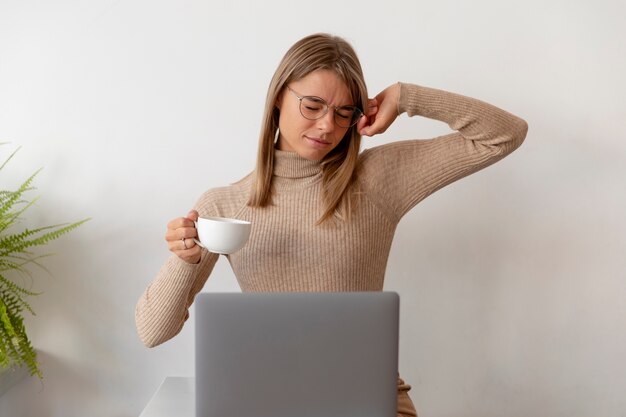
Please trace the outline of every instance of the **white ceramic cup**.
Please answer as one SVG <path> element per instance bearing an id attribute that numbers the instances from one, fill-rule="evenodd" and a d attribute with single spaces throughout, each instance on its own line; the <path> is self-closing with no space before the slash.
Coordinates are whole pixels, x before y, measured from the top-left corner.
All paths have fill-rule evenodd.
<path id="1" fill-rule="evenodd" d="M 197 244 L 211 252 L 222 254 L 231 254 L 242 248 L 248 240 L 251 229 L 251 223 L 247 221 L 229 218 L 213 217 L 204 218 L 200 217 L 195 223 L 198 235 L 198 239 L 193 239 Z"/>

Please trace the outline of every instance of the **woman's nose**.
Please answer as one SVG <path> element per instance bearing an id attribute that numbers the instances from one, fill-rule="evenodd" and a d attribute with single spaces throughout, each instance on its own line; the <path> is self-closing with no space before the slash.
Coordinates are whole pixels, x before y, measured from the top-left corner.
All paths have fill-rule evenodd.
<path id="1" fill-rule="evenodd" d="M 326 114 L 318 120 L 318 127 L 322 130 L 326 132 L 331 132 L 334 130 L 335 126 L 335 122 L 334 117 L 335 113 L 333 109 L 329 108 Z"/>

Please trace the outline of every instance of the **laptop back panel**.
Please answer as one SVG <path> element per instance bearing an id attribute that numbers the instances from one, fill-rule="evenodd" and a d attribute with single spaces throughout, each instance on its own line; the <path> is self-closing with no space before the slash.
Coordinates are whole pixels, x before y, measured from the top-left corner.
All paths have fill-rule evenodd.
<path id="1" fill-rule="evenodd" d="M 397 400 L 398 316 L 399 299 L 396 293 L 369 292 L 365 293 L 236 293 L 223 294 L 201 293 L 196 299 L 196 417 L 395 417 Z"/>

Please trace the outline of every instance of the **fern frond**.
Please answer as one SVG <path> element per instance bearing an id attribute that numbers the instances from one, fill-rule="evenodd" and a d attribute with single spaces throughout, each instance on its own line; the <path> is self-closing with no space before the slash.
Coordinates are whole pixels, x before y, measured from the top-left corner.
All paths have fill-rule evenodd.
<path id="1" fill-rule="evenodd" d="M 25 248 L 44 245 L 75 229 L 90 219 L 85 219 L 77 222 L 69 224 L 64 224 L 42 227 L 35 229 L 27 229 L 20 234 L 10 235 L 0 239 L 0 251 L 0 257 L 6 256 L 16 253 L 24 253 Z M 51 230 L 34 238 L 31 237 L 47 230 Z"/>
<path id="2" fill-rule="evenodd" d="M 28 296 L 35 296 L 43 294 L 41 293 L 32 291 L 6 278 L 0 273 L 0 288 L 8 290 L 16 294 L 22 294 Z"/>
<path id="3" fill-rule="evenodd" d="M 8 199 L 4 201 L 2 205 L 0 205 L 0 218 L 4 218 L 6 214 L 21 197 L 23 193 L 27 191 L 30 188 L 31 184 L 36 176 L 41 170 L 40 168 L 26 180 Z"/>
<path id="4" fill-rule="evenodd" d="M 22 289 L 27 292 L 26 288 L 21 288 L 23 287 L 19 285 L 14 282 L 14 281 L 7 278 L 2 274 L 0 274 L 0 291 L 4 290 L 5 288 L 9 288 L 11 291 L 22 292 L 21 289 Z M 18 289 L 13 288 L 13 286 L 18 287 Z"/>
<path id="5" fill-rule="evenodd" d="M 19 290 L 15 291 L 7 288 L 0 291 L 0 298 L 2 298 L 6 306 L 12 311 L 16 313 L 20 313 L 24 310 L 28 310 L 31 314 L 36 315 L 33 310 L 29 303 L 22 297 L 27 295 L 21 294 Z"/>
<path id="6" fill-rule="evenodd" d="M 0 355 L 0 361 L 5 367 L 12 362 L 16 365 L 24 364 L 28 367 L 31 374 L 43 378 L 38 365 L 36 353 L 31 344 L 24 327 L 22 318 L 19 314 L 15 314 L 4 302 L 0 297 L 0 332 L 3 336 L 0 341 L 0 345 L 2 345 L 2 355 Z M 9 360 L 3 359 L 1 356 L 7 356 Z"/>
<path id="7" fill-rule="evenodd" d="M 31 207 L 38 201 L 39 197 L 35 197 L 31 202 L 24 201 L 20 201 L 15 203 L 25 203 L 26 205 L 14 212 L 7 213 L 0 221 L 0 232 L 10 228 L 16 221 L 20 219 L 20 215 Z"/>
<path id="8" fill-rule="evenodd" d="M 0 170 L 2 170 L 7 164 L 21 148 L 22 147 L 18 147 L 4 162 L 0 167 Z M 1 145 L 3 145 L 7 143 L 5 142 L 1 143 L 0 144 Z"/>
<path id="9" fill-rule="evenodd" d="M 26 257 L 14 255 L 7 255 L 4 260 L 0 259 L 0 272 L 6 270 L 10 270 L 15 269 L 22 272 L 32 278 L 31 272 L 25 267 L 30 264 L 33 264 L 46 272 L 50 274 L 50 271 L 42 264 L 38 262 L 39 259 L 49 257 L 53 255 L 49 253 L 35 256 L 29 252 L 25 252 L 30 256 Z M 17 267 L 13 267 L 14 264 Z"/>
<path id="10" fill-rule="evenodd" d="M 22 233 L 6 235 L 0 239 L 0 248 L 4 249 L 0 251 L 0 257 L 2 257 L 16 253 L 22 253 L 23 250 L 31 246 L 37 246 L 30 243 L 37 238 L 28 239 L 47 230 L 53 229 L 58 226 L 47 226 L 45 227 L 41 227 L 34 229 L 25 229 Z"/>

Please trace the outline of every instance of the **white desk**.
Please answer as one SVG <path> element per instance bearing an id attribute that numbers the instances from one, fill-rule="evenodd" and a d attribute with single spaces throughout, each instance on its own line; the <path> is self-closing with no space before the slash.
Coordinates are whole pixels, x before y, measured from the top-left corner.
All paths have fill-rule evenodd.
<path id="1" fill-rule="evenodd" d="M 139 417 L 195 417 L 195 378 L 191 377 L 167 377 L 162 383 Z"/>

